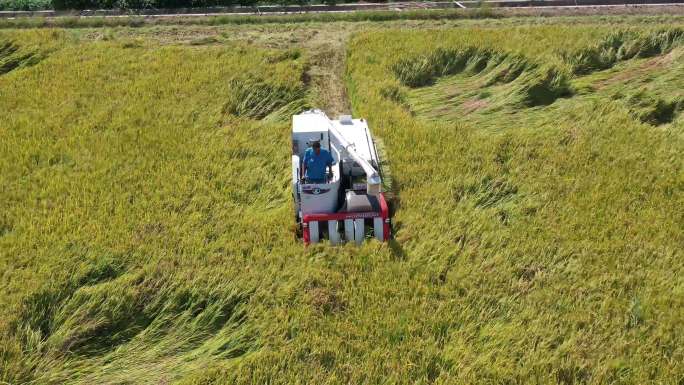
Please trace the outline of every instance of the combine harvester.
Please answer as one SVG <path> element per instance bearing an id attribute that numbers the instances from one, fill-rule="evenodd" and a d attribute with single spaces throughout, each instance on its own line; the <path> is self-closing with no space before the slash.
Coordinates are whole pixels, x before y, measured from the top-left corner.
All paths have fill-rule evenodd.
<path id="1" fill-rule="evenodd" d="M 388 206 L 381 188 L 382 180 L 379 169 L 379 161 L 375 145 L 366 121 L 362 119 L 353 119 L 349 116 L 342 116 L 337 120 L 331 120 L 321 110 L 310 110 L 298 115 L 293 116 L 292 139 L 292 185 L 297 220 L 301 227 L 304 244 L 316 243 L 326 236 L 332 244 L 355 241 L 358 245 L 368 236 L 373 236 L 382 242 L 390 238 L 390 223 Z M 327 173 L 325 183 L 311 183 L 303 178 L 302 168 L 305 152 L 316 142 L 320 142 L 320 148 L 329 151 L 333 159 L 332 174 Z"/>

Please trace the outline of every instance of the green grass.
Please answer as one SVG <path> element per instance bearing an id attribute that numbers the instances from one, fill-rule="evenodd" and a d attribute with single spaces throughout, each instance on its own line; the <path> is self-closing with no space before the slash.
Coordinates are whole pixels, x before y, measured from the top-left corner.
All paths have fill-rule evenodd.
<path id="1" fill-rule="evenodd" d="M 41 28 L 50 27 L 73 28 L 114 27 L 120 26 L 137 27 L 152 25 L 216 25 L 269 24 L 326 22 L 378 22 L 398 20 L 448 20 L 471 19 L 494 18 L 498 17 L 497 12 L 488 8 L 467 10 L 459 9 L 389 11 L 364 11 L 333 13 L 311 13 L 276 15 L 229 15 L 198 17 L 191 17 L 147 18 L 140 16 L 105 18 L 107 17 L 91 17 L 87 18 L 71 17 L 52 18 L 36 17 L 28 17 L 12 19 L 0 19 L 0 28 Z"/>
<path id="2" fill-rule="evenodd" d="M 398 25 L 344 24 L 93 30 L 10 30 L 0 32 L 0 44 L 14 47 L 0 61 L 18 63 L 0 76 L 0 118 L 0 314 L 0 380 L 11 384 L 176 383 L 184 384 L 319 383 L 662 384 L 684 380 L 682 235 L 684 202 L 682 85 L 680 18 L 597 18 L 591 19 L 498 20 L 402 25 L 413 30 L 389 29 Z M 382 143 L 392 174 L 393 241 L 336 247 L 322 244 L 306 248 L 295 237 L 289 181 L 289 114 L 311 105 L 345 106 L 320 99 L 341 94 L 321 92 L 325 76 L 344 77 L 354 114 L 365 117 Z M 325 41 L 347 44 L 345 74 L 325 73 Z M 543 103 L 528 103 L 529 97 L 559 84 L 565 92 Z M 410 67 L 428 81 L 406 82 Z M 639 52 L 649 54 L 617 55 L 625 43 Z M 627 37 L 613 50 L 614 37 Z"/>
<path id="3" fill-rule="evenodd" d="M 0 11 L 11 10 L 31 11 L 48 9 L 51 8 L 51 0 L 0 0 Z"/>

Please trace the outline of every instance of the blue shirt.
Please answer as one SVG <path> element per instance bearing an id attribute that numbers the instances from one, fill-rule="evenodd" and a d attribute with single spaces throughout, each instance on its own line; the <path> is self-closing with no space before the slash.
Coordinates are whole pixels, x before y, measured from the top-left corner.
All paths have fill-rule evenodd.
<path id="1" fill-rule="evenodd" d="M 313 148 L 309 148 L 305 151 L 304 158 L 304 163 L 306 166 L 306 178 L 313 181 L 325 181 L 326 167 L 332 165 L 334 160 L 329 151 L 321 148 L 318 155 L 314 152 Z"/>

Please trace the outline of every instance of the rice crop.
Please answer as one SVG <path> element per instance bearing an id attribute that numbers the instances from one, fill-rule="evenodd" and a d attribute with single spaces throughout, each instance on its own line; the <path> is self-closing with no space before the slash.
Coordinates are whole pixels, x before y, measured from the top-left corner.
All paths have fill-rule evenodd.
<path id="1" fill-rule="evenodd" d="M 632 93 L 668 101 L 666 111 L 676 111 L 681 100 L 681 41 L 679 25 L 616 32 L 613 28 L 595 25 L 460 29 L 419 33 L 396 31 L 360 34 L 350 42 L 348 68 L 354 109 L 368 118 L 387 146 L 398 200 L 394 218 L 396 237 L 409 266 L 422 273 L 443 297 L 439 313 L 452 315 L 438 360 L 435 383 L 652 383 L 676 381 L 682 377 L 681 349 L 661 350 L 682 344 L 676 330 L 682 319 L 681 305 L 671 293 L 678 292 L 682 237 L 682 159 L 682 118 L 676 112 L 656 125 L 634 116 Z M 606 46 L 613 36 L 631 36 L 624 44 L 653 58 L 611 59 L 589 71 L 574 71 L 573 54 Z M 571 91 L 546 103 L 523 103 L 537 85 L 551 92 L 558 83 Z M 407 83 L 403 69 L 406 64 L 428 69 L 428 82 Z M 548 73 L 562 74 L 564 81 L 556 83 Z M 496 81 L 503 74 L 515 73 L 505 81 Z M 478 311 L 469 319 L 467 309 Z"/>
<path id="2" fill-rule="evenodd" d="M 0 382 L 46 384 L 177 384 L 404 383 L 431 384 L 677 384 L 684 376 L 684 287 L 682 262 L 684 189 L 682 154 L 684 54 L 681 19 L 600 18 L 583 20 L 549 19 L 535 26 L 521 19 L 463 26 L 424 24 L 411 30 L 360 24 L 346 43 L 344 77 L 354 115 L 367 118 L 391 170 L 393 240 L 335 247 L 324 243 L 305 248 L 297 238 L 290 193 L 290 114 L 319 103 L 310 72 L 315 53 L 304 45 L 217 38 L 197 38 L 161 44 L 149 36 L 190 33 L 181 26 L 148 31 L 121 28 L 102 39 L 91 38 L 92 30 L 0 30 L 0 42 L 10 42 L 15 56 L 31 52 L 41 59 L 0 74 L 0 348 Z M 331 25 L 286 27 L 312 29 L 311 40 Z"/>
<path id="3" fill-rule="evenodd" d="M 488 85 L 511 83 L 515 81 L 516 85 L 510 87 L 510 94 L 520 94 L 520 102 L 528 106 L 547 105 L 559 98 L 571 94 L 570 79 L 575 75 L 588 74 L 594 71 L 608 69 L 618 62 L 636 57 L 650 57 L 667 53 L 674 47 L 682 43 L 684 31 L 678 28 L 646 32 L 624 31 L 606 33 L 598 42 L 576 47 L 566 44 L 560 49 L 544 52 L 530 52 L 528 39 L 516 50 L 514 41 L 499 50 L 488 48 L 463 45 L 472 39 L 444 39 L 449 47 L 438 47 L 426 54 L 404 57 L 392 66 L 395 76 L 406 86 L 415 88 L 432 84 L 439 78 L 460 73 L 481 76 Z M 590 39 L 596 39 L 596 34 L 600 33 L 600 29 L 585 32 L 588 36 L 576 33 L 574 43 L 578 45 Z M 567 32 L 553 27 L 545 30 L 547 39 L 552 36 L 558 39 Z M 480 30 L 476 32 L 482 36 L 489 35 L 497 40 L 503 38 L 499 31 L 493 32 Z M 532 33 L 525 33 L 527 38 Z"/>
<path id="4" fill-rule="evenodd" d="M 36 64 L 52 49 L 46 39 L 33 35 L 27 34 L 27 37 L 20 42 L 18 42 L 9 37 L 0 40 L 0 76 L 13 70 L 24 67 L 28 67 Z"/>
<path id="5" fill-rule="evenodd" d="M 256 336 L 245 316 L 245 308 L 257 287 L 238 263 L 223 261 L 224 254 L 253 258 L 250 249 L 265 243 L 275 248 L 290 225 L 289 195 L 284 192 L 285 178 L 269 170 L 283 170 L 282 157 L 273 152 L 288 143 L 282 126 L 244 122 L 223 108 L 239 83 L 260 77 L 284 100 L 294 101 L 300 94 L 303 61 L 276 50 L 258 50 L 237 46 L 189 48 L 148 46 L 145 42 L 133 40 L 81 44 L 45 31 L 42 38 L 61 41 L 42 61 L 30 67 L 19 68 L 0 76 L 0 117 L 2 193 L 1 267 L 4 276 L 0 303 L 6 316 L 1 323 L 0 378 L 9 383 L 63 383 L 77 380 L 83 383 L 157 382 L 169 372 L 172 379 L 201 368 L 212 360 L 239 357 L 256 347 Z M 276 112 L 278 105 L 261 106 L 261 114 Z M 21 45 L 23 33 L 5 37 Z M 218 274 L 202 274 L 202 269 L 223 271 Z"/>

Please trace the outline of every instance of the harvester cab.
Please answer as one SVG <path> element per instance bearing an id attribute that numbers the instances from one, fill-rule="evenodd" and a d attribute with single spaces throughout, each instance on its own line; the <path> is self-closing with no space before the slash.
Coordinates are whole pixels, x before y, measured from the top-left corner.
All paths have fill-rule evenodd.
<path id="1" fill-rule="evenodd" d="M 331 120 L 321 110 L 312 110 L 293 116 L 292 135 L 292 185 L 296 219 L 301 228 L 304 244 L 315 243 L 326 237 L 333 244 L 344 242 L 362 243 L 366 238 L 373 237 L 381 241 L 389 240 L 390 233 L 390 223 L 388 206 L 382 191 L 378 154 L 367 123 L 364 119 L 354 119 L 350 116 L 342 116 L 336 120 Z M 332 173 L 327 176 L 322 183 L 313 183 L 302 178 L 302 164 L 306 151 L 315 142 L 320 142 L 320 148 L 330 152 L 333 158 Z"/>

